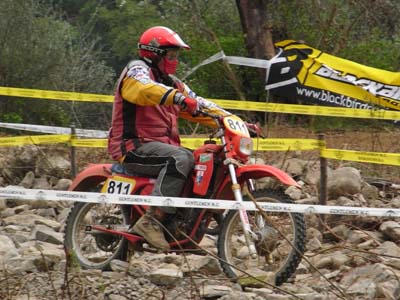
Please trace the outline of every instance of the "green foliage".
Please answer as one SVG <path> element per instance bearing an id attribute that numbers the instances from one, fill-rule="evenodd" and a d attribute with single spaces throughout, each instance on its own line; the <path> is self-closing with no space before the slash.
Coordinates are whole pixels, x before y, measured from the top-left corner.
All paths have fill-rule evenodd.
<path id="1" fill-rule="evenodd" d="M 0 86 L 112 94 L 115 82 L 122 69 L 130 59 L 137 57 L 136 50 L 137 41 L 144 30 L 152 26 L 161 25 L 174 29 L 193 48 L 181 55 L 178 76 L 182 77 L 201 61 L 222 50 L 228 55 L 247 56 L 238 9 L 234 0 L 211 1 L 207 0 L 44 0 L 35 1 L 14 0 L 2 0 L 0 4 L 0 35 Z M 400 71 L 400 22 L 400 4 L 395 1 L 302 0 L 298 1 L 269 1 L 267 8 L 276 41 L 283 39 L 303 40 L 311 46 L 341 57 L 374 67 L 394 71 Z M 38 101 L 12 97 L 0 97 L 0 121 L 66 126 L 73 122 L 80 127 L 106 129 L 110 122 L 111 105 L 97 105 L 64 101 Z M 254 101 L 265 101 L 266 95 L 264 88 L 264 71 L 249 67 L 227 66 L 220 61 L 200 68 L 185 80 L 197 94 L 208 98 L 239 99 L 239 94 L 244 94 L 246 99 Z M 326 124 L 340 127 L 351 123 L 348 119 L 332 118 Z M 304 120 L 309 120 L 311 126 L 321 126 L 325 121 L 296 116 Z M 291 123 L 291 116 L 286 120 Z"/>
<path id="2" fill-rule="evenodd" d="M 400 16 L 400 3 L 396 1 L 359 1 L 329 0 L 323 1 L 304 0 L 300 1 L 271 1 L 272 5 L 267 8 L 272 11 L 274 27 L 285 38 L 300 40 L 313 47 L 341 57 L 374 67 L 396 71 L 400 70 L 399 57 L 400 24 L 398 20 Z M 277 40 L 282 39 L 277 36 Z"/>
<path id="3" fill-rule="evenodd" d="M 395 40 L 389 39 L 385 39 L 380 37 L 369 41 L 365 40 L 358 43 L 353 44 L 346 48 L 341 51 L 341 55 L 351 60 L 361 63 L 361 64 L 373 66 L 380 69 L 397 72 L 400 70 L 400 36 Z"/>
<path id="4" fill-rule="evenodd" d="M 227 55 L 245 55 L 245 51 L 238 12 L 234 0 L 212 1 L 192 1 L 186 0 L 174 1 L 170 0 L 162 1 L 136 1 L 132 0 L 116 1 L 112 4 L 90 0 L 86 0 L 80 10 L 80 15 L 76 21 L 88 30 L 93 31 L 99 38 L 103 47 L 110 53 L 107 62 L 119 73 L 129 60 L 136 57 L 137 42 L 143 31 L 152 26 L 166 26 L 175 30 L 193 49 L 181 55 L 181 61 L 178 71 L 178 75 L 182 76 L 198 63 L 219 51 L 224 50 Z M 233 90 L 231 81 L 226 77 L 222 63 L 217 63 L 200 68 L 195 74 L 189 77 L 187 82 L 198 94 L 213 98 L 237 98 L 238 96 Z"/>
<path id="5" fill-rule="evenodd" d="M 0 39 L 2 46 L 0 50 L 0 85 L 5 86 L 66 91 L 80 91 L 96 93 L 111 92 L 114 74 L 111 68 L 102 62 L 100 52 L 94 49 L 95 41 L 87 40 L 79 30 L 61 18 L 53 7 L 33 1 L 15 0 L 5 0 L 0 2 L 0 27 L 7 29 L 0 31 Z M 69 112 L 72 103 L 57 103 L 48 100 L 45 105 L 27 99 L 18 101 L 14 98 L 1 97 L 0 108 L 4 116 L 17 111 L 21 117 L 21 121 L 34 124 L 59 125 L 66 126 L 74 118 Z"/>
<path id="6" fill-rule="evenodd" d="M 6 113 L 1 115 L 1 120 L 2 118 L 3 122 L 17 123 L 21 123 L 22 119 L 22 118 L 19 114 L 14 112 L 9 112 L 11 113 Z"/>

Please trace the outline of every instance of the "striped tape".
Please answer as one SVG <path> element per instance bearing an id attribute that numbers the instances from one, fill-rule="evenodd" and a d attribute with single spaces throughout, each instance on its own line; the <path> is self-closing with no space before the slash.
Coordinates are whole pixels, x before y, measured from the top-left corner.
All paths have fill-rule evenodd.
<path id="1" fill-rule="evenodd" d="M 220 200 L 196 198 L 166 197 L 162 197 L 138 195 L 125 195 L 83 192 L 78 192 L 15 188 L 6 187 L 0 189 L 0 197 L 8 199 L 26 200 L 65 201 L 74 201 L 92 203 L 104 203 L 125 204 L 158 206 L 168 206 L 188 208 L 222 209 L 235 210 L 243 207 L 247 210 L 252 211 L 257 210 L 253 202 L 242 202 L 242 204 L 235 201 L 227 200 Z M 391 217 L 400 217 L 400 209 L 373 208 L 361 207 L 339 206 L 308 205 L 302 204 L 273 203 L 265 202 L 258 202 L 259 206 L 265 211 L 278 212 L 291 212 L 309 214 L 347 215 L 364 216 Z"/>
<path id="2" fill-rule="evenodd" d="M 256 151 L 303 151 L 316 150 L 320 149 L 320 156 L 328 159 L 345 160 L 361 162 L 367 163 L 382 164 L 400 166 L 400 154 L 396 153 L 385 153 L 331 149 L 325 149 L 325 143 L 318 140 L 310 139 L 272 139 L 253 139 L 254 147 Z M 75 138 L 68 134 L 63 135 L 40 135 L 34 136 L 6 137 L 0 138 L 0 147 L 30 145 L 65 143 L 69 143 L 73 146 L 77 147 L 100 148 L 107 148 L 107 139 L 85 139 Z M 181 138 L 182 146 L 192 149 L 196 149 L 203 145 L 206 139 L 202 138 Z"/>
<path id="3" fill-rule="evenodd" d="M 88 102 L 113 102 L 113 96 L 108 95 L 94 94 L 86 93 L 66 92 L 46 90 L 30 89 L 19 88 L 7 87 L 0 87 L 0 95 L 9 96 L 15 96 L 31 98 L 35 98 L 53 100 L 81 101 Z"/>
<path id="4" fill-rule="evenodd" d="M 340 107 L 319 106 L 311 105 L 300 105 L 276 103 L 257 102 L 232 100 L 214 99 L 209 99 L 225 109 L 244 110 L 265 112 L 278 113 L 286 113 L 308 115 L 333 116 L 338 117 L 345 117 L 369 119 L 398 120 L 400 120 L 400 111 L 382 110 L 355 109 Z"/>
<path id="5" fill-rule="evenodd" d="M 46 144 L 65 143 L 69 142 L 71 139 L 71 135 L 39 135 L 35 136 L 28 136 L 10 137 L 6 137 L 0 138 L 0 146 L 18 146 L 30 144 L 36 144 L 34 145 L 42 144 Z"/>
<path id="6" fill-rule="evenodd" d="M 304 105 L 259 102 L 217 99 L 209 99 L 225 109 L 282 113 L 329 116 L 373 119 L 396 120 L 400 120 L 400 111 L 380 110 L 354 109 L 349 108 L 324 106 Z M 54 100 L 80 101 L 93 102 L 113 102 L 113 96 L 107 95 L 82 93 L 53 91 L 4 87 L 0 87 L 0 95 L 9 96 L 15 96 Z"/>
<path id="7" fill-rule="evenodd" d="M 71 145 L 77 147 L 100 148 L 106 148 L 107 146 L 108 140 L 106 139 L 73 139 L 75 138 L 71 139 Z"/>
<path id="8" fill-rule="evenodd" d="M 71 138 L 71 135 L 43 135 L 41 136 L 33 136 L 11 137 L 0 138 L 0 146 L 19 146 L 29 144 L 44 144 L 63 143 L 70 142 L 72 146 L 79 147 L 95 147 L 102 148 L 107 147 L 107 139 L 91 139 Z M 281 151 L 314 150 L 319 149 L 320 142 L 318 140 L 308 139 L 253 139 L 253 143 L 258 151 Z M 206 138 L 181 138 L 182 146 L 192 149 L 197 149 L 203 145 Z"/>
<path id="9" fill-rule="evenodd" d="M 379 164 L 391 165 L 400 166 L 400 154 L 396 153 L 381 153 L 375 152 L 353 151 L 349 150 L 327 149 L 322 149 L 320 155 L 325 158 L 340 160 L 346 160 L 351 161 L 372 163 Z"/>

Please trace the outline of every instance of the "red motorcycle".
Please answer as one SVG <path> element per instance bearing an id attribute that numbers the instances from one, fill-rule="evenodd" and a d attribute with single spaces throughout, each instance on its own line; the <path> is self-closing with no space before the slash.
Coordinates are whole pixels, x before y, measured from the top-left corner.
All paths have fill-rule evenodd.
<path id="1" fill-rule="evenodd" d="M 218 234 L 217 247 L 222 269 L 231 278 L 247 276 L 243 271 L 258 269 L 274 273 L 276 286 L 282 284 L 293 274 L 301 260 L 305 247 L 305 222 L 302 214 L 285 211 L 276 212 L 236 210 L 225 211 L 216 209 L 178 208 L 176 214 L 170 216 L 163 222 L 166 239 L 170 242 L 170 252 L 180 253 L 185 252 L 195 253 L 200 250 L 197 245 L 207 233 Z M 256 129 L 255 125 L 249 124 L 236 115 L 220 116 L 202 111 L 204 115 L 214 119 L 217 124 L 217 129 L 203 145 L 194 151 L 195 165 L 181 196 L 188 198 L 220 199 L 235 200 L 239 205 L 244 201 L 291 203 L 291 199 L 280 190 L 273 190 L 258 188 L 259 180 L 266 177 L 273 177 L 282 185 L 298 185 L 288 174 L 272 166 L 256 164 L 246 165 L 253 150 L 249 129 Z M 65 230 L 65 246 L 67 253 L 76 259 L 83 268 L 108 270 L 112 259 L 126 260 L 131 251 L 158 251 L 151 248 L 141 236 L 132 233 L 131 229 L 137 220 L 145 213 L 147 205 L 126 205 L 107 203 L 88 203 L 76 202 L 67 219 Z M 137 195 L 149 195 L 156 180 L 133 172 L 127 166 L 119 164 L 92 164 L 77 175 L 70 188 L 71 191 L 85 191 Z M 219 138 L 222 144 L 217 144 L 212 138 Z"/>

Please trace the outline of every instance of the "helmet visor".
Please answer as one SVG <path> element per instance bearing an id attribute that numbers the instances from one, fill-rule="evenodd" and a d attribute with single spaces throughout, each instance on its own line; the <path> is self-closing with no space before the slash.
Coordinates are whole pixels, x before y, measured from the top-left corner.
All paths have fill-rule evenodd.
<path id="1" fill-rule="evenodd" d="M 165 56 L 168 60 L 172 61 L 177 60 L 179 56 L 180 50 L 180 48 L 169 48 L 167 49 L 166 50 Z"/>

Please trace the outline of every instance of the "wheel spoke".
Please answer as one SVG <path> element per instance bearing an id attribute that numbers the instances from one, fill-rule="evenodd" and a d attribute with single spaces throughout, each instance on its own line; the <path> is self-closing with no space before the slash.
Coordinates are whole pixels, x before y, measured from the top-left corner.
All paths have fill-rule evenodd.
<path id="1" fill-rule="evenodd" d="M 222 267 L 229 277 L 235 277 L 247 276 L 246 273 L 256 269 L 274 273 L 276 282 L 280 284 L 292 274 L 300 261 L 304 249 L 305 237 L 304 220 L 302 216 L 298 214 L 285 212 L 269 212 L 247 211 L 251 230 L 259 237 L 255 244 L 258 256 L 257 258 L 253 258 L 249 255 L 249 251 L 244 238 L 241 222 L 237 211 L 231 211 L 227 216 L 218 243 L 218 251 L 222 259 L 226 260 L 229 264 L 222 263 Z M 270 191 L 257 191 L 254 196 L 257 202 L 291 202 L 285 195 L 278 195 Z M 298 248 L 299 252 L 292 247 Z"/>
<path id="2" fill-rule="evenodd" d="M 97 230 L 92 230 L 95 225 L 107 228 L 112 228 L 127 224 L 127 221 L 119 205 L 111 204 L 85 203 L 77 203 L 72 210 L 67 220 L 66 233 L 66 237 L 65 242 L 67 250 L 73 253 L 76 260 L 85 268 L 93 268 L 102 269 L 107 267 L 110 261 L 120 255 L 122 246 L 125 241 L 122 237 L 106 233 L 102 233 Z"/>

